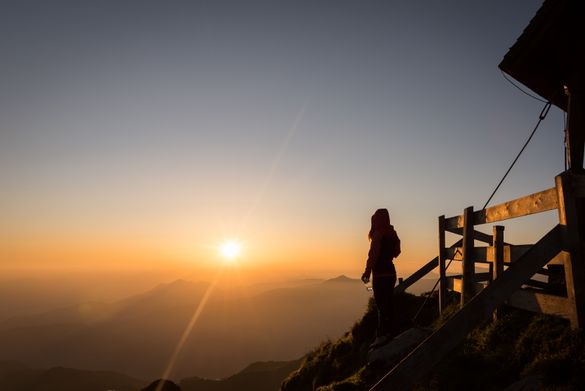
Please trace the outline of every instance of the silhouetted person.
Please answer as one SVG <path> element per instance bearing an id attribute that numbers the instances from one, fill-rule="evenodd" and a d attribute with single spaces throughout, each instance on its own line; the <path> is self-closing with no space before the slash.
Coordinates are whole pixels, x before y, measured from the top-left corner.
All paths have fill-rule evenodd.
<path id="1" fill-rule="evenodd" d="M 369 232 L 368 237 L 371 241 L 365 270 L 362 276 L 362 282 L 368 283 L 372 274 L 372 285 L 376 306 L 378 310 L 378 322 L 377 337 L 371 347 L 375 348 L 384 344 L 390 340 L 394 335 L 394 325 L 395 321 L 393 311 L 393 293 L 396 280 L 396 271 L 392 260 L 400 253 L 400 241 L 396 232 L 390 222 L 389 214 L 387 209 L 378 209 L 371 218 L 371 228 Z"/>

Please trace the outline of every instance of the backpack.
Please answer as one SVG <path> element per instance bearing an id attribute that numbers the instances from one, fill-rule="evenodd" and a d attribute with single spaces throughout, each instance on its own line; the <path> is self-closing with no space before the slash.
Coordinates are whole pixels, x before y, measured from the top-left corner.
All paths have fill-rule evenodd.
<path id="1" fill-rule="evenodd" d="M 400 240 L 397 234 L 396 233 L 395 238 L 393 252 L 392 254 L 393 258 L 397 258 L 400 255 L 401 251 L 401 245 Z"/>

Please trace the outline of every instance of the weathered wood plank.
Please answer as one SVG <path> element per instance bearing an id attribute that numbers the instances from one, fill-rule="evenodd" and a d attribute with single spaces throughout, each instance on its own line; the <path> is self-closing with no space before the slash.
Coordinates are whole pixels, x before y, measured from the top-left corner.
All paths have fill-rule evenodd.
<path id="1" fill-rule="evenodd" d="M 572 302 L 568 298 L 559 296 L 550 295 L 525 289 L 520 289 L 512 294 L 506 302 L 507 305 L 533 312 L 540 312 L 564 317 L 570 320 L 572 319 L 574 311 Z"/>
<path id="2" fill-rule="evenodd" d="M 454 278 L 450 276 L 446 280 L 446 287 L 451 291 L 455 292 L 462 293 L 462 282 L 461 278 Z M 479 282 L 477 281 L 472 283 L 473 295 L 477 294 L 485 288 L 486 284 L 485 282 Z"/>
<path id="3" fill-rule="evenodd" d="M 558 193 L 559 203 L 559 219 L 561 226 L 565 227 L 563 238 L 563 248 L 569 255 L 565 259 L 565 278 L 568 297 L 576 304 L 574 305 L 575 317 L 572 326 L 576 328 L 581 328 L 585 327 L 585 281 L 582 280 L 585 275 L 585 217 L 582 210 L 585 209 L 585 202 L 581 199 L 577 198 L 574 191 L 575 187 L 575 180 L 580 181 L 581 175 L 576 175 L 570 172 L 565 172 L 555 178 Z"/>
<path id="4" fill-rule="evenodd" d="M 524 216 L 556 209 L 558 206 L 558 200 L 556 188 L 552 188 L 497 205 L 474 213 L 474 224 L 477 225 L 506 220 L 512 218 Z"/>
<path id="5" fill-rule="evenodd" d="M 568 253 L 564 251 L 562 251 L 550 261 L 549 260 L 548 264 L 557 265 L 563 265 L 567 264 L 568 261 L 569 263 L 569 258 L 570 258 Z"/>
<path id="6" fill-rule="evenodd" d="M 474 281 L 479 282 L 486 282 L 490 280 L 491 278 L 491 274 L 488 272 L 483 272 L 481 273 L 475 273 L 474 277 L 475 277 Z"/>
<path id="7" fill-rule="evenodd" d="M 464 213 L 463 242 L 463 251 L 461 267 L 462 267 L 462 283 L 461 306 L 464 306 L 475 294 L 474 283 L 475 279 L 474 248 L 473 206 L 465 208 Z"/>
<path id="8" fill-rule="evenodd" d="M 503 260 L 505 264 L 508 264 L 514 262 L 518 259 L 532 247 L 532 245 L 505 245 L 503 248 Z M 475 247 L 473 253 L 473 258 L 476 263 L 492 263 L 495 259 L 495 251 L 493 245 L 488 247 Z M 445 250 L 446 259 L 452 259 L 458 261 L 462 261 L 462 250 L 461 246 L 456 248 L 450 248 Z"/>
<path id="9" fill-rule="evenodd" d="M 492 235 L 494 239 L 493 244 L 490 248 L 491 252 L 491 261 L 492 259 L 494 264 L 493 271 L 493 278 L 494 280 L 502 276 L 504 272 L 505 253 L 503 236 L 504 238 L 504 226 L 497 225 L 493 227 L 493 235 Z M 511 249 L 511 246 L 505 246 L 509 249 Z M 488 254 L 488 259 L 490 258 Z"/>
<path id="10" fill-rule="evenodd" d="M 552 275 L 553 273 L 549 270 L 547 268 L 543 268 L 536 273 L 538 274 L 548 276 Z M 551 262 L 547 263 L 550 264 L 550 263 Z"/>
<path id="11" fill-rule="evenodd" d="M 533 245 L 503 245 L 503 263 L 508 264 L 514 262 L 525 254 Z M 496 258 L 495 249 L 492 245 L 486 248 L 485 261 L 490 263 L 495 262 Z"/>
<path id="12" fill-rule="evenodd" d="M 439 273 L 439 311 L 442 312 L 447 305 L 447 294 L 446 277 L 445 236 L 445 229 L 444 225 L 445 217 L 444 215 L 438 217 L 438 235 L 439 253 L 438 257 Z"/>
<path id="13" fill-rule="evenodd" d="M 474 239 L 488 244 L 492 244 L 492 236 L 484 233 L 480 231 L 474 230 Z M 461 235 L 463 235 L 463 229 L 461 228 L 449 228 L 445 227 L 446 231 L 456 234 Z"/>
<path id="14" fill-rule="evenodd" d="M 475 263 L 487 263 L 486 259 L 486 255 L 487 247 L 474 247 L 472 257 Z M 453 260 L 458 261 L 462 261 L 463 257 L 463 251 L 462 247 L 452 248 L 446 249 L 446 257 Z"/>
<path id="15" fill-rule="evenodd" d="M 538 271 L 553 257 L 561 250 L 561 241 L 562 227 L 558 225 L 542 238 L 522 257 L 516 262 L 511 264 L 501 277 L 496 280 L 468 302 L 465 306 L 394 367 L 377 383 L 369 391 L 376 391 L 387 390 L 400 391 L 410 389 L 418 379 L 427 375 L 440 360 L 459 345 L 472 329 L 488 319 L 492 314 L 495 308 L 500 305 L 528 279 Z"/>
<path id="16" fill-rule="evenodd" d="M 460 261 L 461 259 L 461 247 L 450 247 L 452 248 L 445 249 L 445 256 L 448 260 L 449 259 Z"/>
<path id="17" fill-rule="evenodd" d="M 435 257 L 428 262 L 424 265 L 417 271 L 397 285 L 394 290 L 395 293 L 400 293 L 405 291 L 409 287 L 415 283 L 438 266 L 438 257 Z M 451 247 L 460 246 L 462 241 L 460 240 L 455 243 Z"/>
<path id="18" fill-rule="evenodd" d="M 446 278 L 446 285 L 449 291 L 453 291 L 456 292 L 461 293 L 462 289 L 461 278 L 456 278 L 452 276 L 450 276 Z"/>
<path id="19" fill-rule="evenodd" d="M 543 289 L 543 290 L 548 288 L 549 286 L 547 282 L 545 282 L 533 279 L 529 279 L 531 280 L 526 281 L 525 285 L 529 287 Z"/>
<path id="20" fill-rule="evenodd" d="M 488 263 L 488 255 L 489 247 L 474 247 L 473 252 L 472 258 L 475 263 Z M 462 247 L 458 247 L 456 248 L 446 249 L 446 255 L 448 259 L 452 259 L 456 261 L 462 261 L 463 257 Z"/>
<path id="21" fill-rule="evenodd" d="M 505 251 L 504 258 L 504 263 L 513 263 L 524 255 L 533 245 L 521 245 L 505 246 L 504 251 Z M 490 256 L 490 260 L 495 258 L 491 257 Z"/>
<path id="22" fill-rule="evenodd" d="M 569 97 L 567 116 L 566 138 L 568 161 L 568 166 L 571 173 L 580 173 L 583 169 L 585 141 L 585 95 L 583 92 L 583 84 L 582 79 L 576 82 L 573 80 L 568 81 L 568 85 L 567 89 Z"/>
<path id="23" fill-rule="evenodd" d="M 558 198 L 556 188 L 551 188 L 540 192 L 532 194 L 475 212 L 473 218 L 473 224 L 478 225 L 506 220 L 512 218 L 530 215 L 556 209 L 558 206 Z M 463 215 L 446 218 L 445 223 L 446 229 L 450 231 L 454 228 L 463 228 Z"/>
<path id="24" fill-rule="evenodd" d="M 486 282 L 490 280 L 491 276 L 489 272 L 484 273 L 476 273 L 474 276 L 473 286 L 473 290 L 474 294 L 478 293 L 486 286 Z M 461 275 L 454 275 L 446 277 L 446 285 L 448 289 L 457 292 L 462 293 L 462 280 Z"/>
<path id="25" fill-rule="evenodd" d="M 394 290 L 395 293 L 401 293 L 405 291 L 409 287 L 415 283 L 438 266 L 438 257 L 435 257 L 426 264 L 422 266 L 419 270 L 414 273 L 397 285 Z"/>
<path id="26" fill-rule="evenodd" d="M 453 232 L 454 229 L 461 228 L 463 227 L 463 215 L 457 215 L 459 216 L 455 216 L 448 218 L 446 218 L 445 223 L 445 227 L 447 231 Z"/>
<path id="27" fill-rule="evenodd" d="M 504 226 L 499 225 L 495 225 L 493 228 L 493 245 L 492 247 L 493 261 L 491 270 L 493 274 L 492 277 L 492 282 L 502 276 L 504 272 L 504 261 L 505 263 L 504 254 Z M 493 315 L 493 317 L 496 321 L 501 314 L 501 310 L 499 308 L 495 308 Z M 511 246 L 506 246 L 509 248 Z"/>

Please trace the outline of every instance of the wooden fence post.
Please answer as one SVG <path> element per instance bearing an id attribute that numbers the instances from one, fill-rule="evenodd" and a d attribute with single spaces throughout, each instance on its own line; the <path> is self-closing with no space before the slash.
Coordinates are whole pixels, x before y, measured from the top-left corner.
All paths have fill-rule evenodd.
<path id="1" fill-rule="evenodd" d="M 493 226 L 493 236 L 494 258 L 494 264 L 493 277 L 494 279 L 498 278 L 503 274 L 504 270 L 504 231 L 505 227 L 500 225 Z"/>
<path id="2" fill-rule="evenodd" d="M 566 132 L 568 160 L 569 170 L 574 173 L 583 173 L 584 154 L 585 134 L 585 85 L 584 80 L 580 80 L 573 80 L 567 89 L 568 95 L 567 125 Z"/>
<path id="3" fill-rule="evenodd" d="M 475 276 L 475 266 L 473 257 L 474 253 L 474 236 L 473 213 L 473 206 L 465 208 L 463 216 L 463 221 L 464 225 L 463 230 L 463 245 L 462 268 L 462 281 L 461 308 L 474 296 Z"/>
<path id="4" fill-rule="evenodd" d="M 555 178 L 559 202 L 559 222 L 564 229 L 563 236 L 563 249 L 570 255 L 566 257 L 565 266 L 565 278 L 568 298 L 571 302 L 574 309 L 574 316 L 571 323 L 574 328 L 585 328 L 585 322 L 585 203 L 585 199 L 576 197 L 575 188 L 579 182 L 583 181 L 583 175 L 576 175 L 568 171 L 559 175 Z"/>
<path id="5" fill-rule="evenodd" d="M 493 237 L 494 259 L 492 266 L 492 280 L 495 280 L 503 275 L 504 271 L 504 226 L 499 225 L 495 225 L 493 228 Z M 499 310 L 497 308 L 494 312 L 494 320 L 497 319 Z"/>
<path id="6" fill-rule="evenodd" d="M 445 255 L 445 216 L 443 215 L 438 217 L 438 232 L 439 252 L 438 256 L 439 274 L 440 285 L 439 288 L 439 309 L 441 313 L 447 305 L 447 291 L 446 278 Z"/>

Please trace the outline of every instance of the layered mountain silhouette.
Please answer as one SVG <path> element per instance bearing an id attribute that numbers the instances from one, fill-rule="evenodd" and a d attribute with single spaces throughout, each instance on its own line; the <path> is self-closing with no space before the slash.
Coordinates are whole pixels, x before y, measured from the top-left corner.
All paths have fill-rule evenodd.
<path id="1" fill-rule="evenodd" d="M 112 303 L 85 303 L 40 314 L 18 317 L 0 323 L 0 359 L 15 360 L 35 367 L 46 368 L 58 366 L 97 370 L 112 369 L 142 379 L 155 379 L 160 377 L 180 337 L 207 289 L 209 284 L 178 280 L 167 284 L 162 284 L 147 292 Z M 222 287 L 213 293 L 178 358 L 173 374 L 178 379 L 195 375 L 208 378 L 225 378 L 252 362 L 275 360 L 285 361 L 301 356 L 312 347 L 326 339 L 339 337 L 364 312 L 369 295 L 359 280 L 339 277 L 331 280 L 310 282 L 291 287 L 270 290 L 247 297 L 241 294 L 231 294 Z"/>
<path id="2" fill-rule="evenodd" d="M 250 365 L 240 372 L 224 379 L 218 380 L 203 379 L 198 377 L 192 377 L 181 380 L 180 385 L 182 391 L 224 391 L 243 390 L 266 391 L 273 391 L 279 389 L 282 382 L 289 374 L 299 367 L 301 360 L 297 360 L 282 362 L 258 362 Z"/>
<path id="3" fill-rule="evenodd" d="M 22 278 L 18 279 L 2 279 L 0 282 L 0 322 L 10 317 L 45 311 L 56 308 L 74 304 L 78 302 L 79 290 L 72 287 L 67 283 L 63 284 L 51 279 L 41 279 Z"/>
<path id="4" fill-rule="evenodd" d="M 145 386 L 146 382 L 119 373 L 107 371 L 91 371 L 57 367 L 46 370 L 32 369 L 20 363 L 12 361 L 0 361 L 0 389 L 4 391 L 101 391 L 109 390 L 124 391 L 136 391 Z"/>
<path id="5" fill-rule="evenodd" d="M 58 367 L 47 369 L 33 369 L 14 361 L 0 361 L 0 391 L 104 391 L 109 390 L 124 391 L 155 390 L 160 380 L 150 381 L 139 380 L 116 372 L 106 371 L 92 371 Z M 181 391 L 230 391 L 239 390 L 272 391 L 276 390 L 287 376 L 299 366 L 301 359 L 282 362 L 269 361 L 253 363 L 237 373 L 224 379 L 206 379 L 198 377 L 189 377 L 177 382 L 180 386 Z M 177 389 L 175 383 L 168 381 L 167 389 Z"/>

